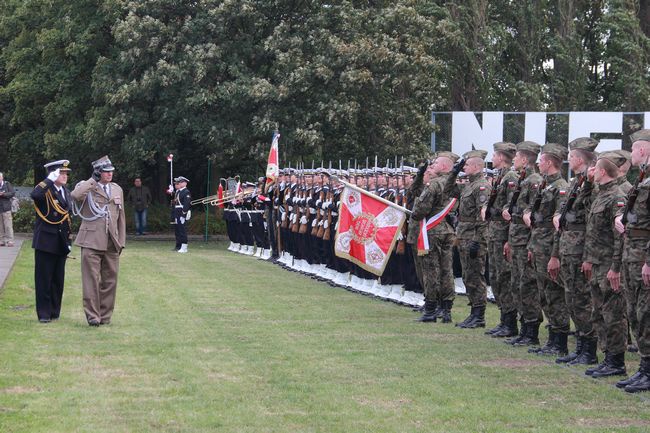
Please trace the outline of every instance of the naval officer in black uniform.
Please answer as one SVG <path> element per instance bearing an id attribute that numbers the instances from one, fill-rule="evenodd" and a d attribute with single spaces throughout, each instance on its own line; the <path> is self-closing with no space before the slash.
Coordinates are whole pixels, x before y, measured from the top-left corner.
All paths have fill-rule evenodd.
<path id="1" fill-rule="evenodd" d="M 60 160 L 44 164 L 49 176 L 33 188 L 31 196 L 34 202 L 36 216 L 32 246 L 35 251 L 35 287 L 36 309 L 38 320 L 42 323 L 48 323 L 59 318 L 63 294 L 66 258 L 71 249 L 70 235 L 71 229 L 70 213 L 71 203 L 70 193 L 66 186 L 70 169 L 68 160 Z"/>
<path id="2" fill-rule="evenodd" d="M 187 253 L 188 241 L 185 223 L 191 218 L 191 197 L 190 192 L 187 188 L 188 179 L 182 176 L 174 178 L 175 189 L 176 189 L 173 202 L 174 206 L 176 249 L 177 252 L 182 253 Z"/>

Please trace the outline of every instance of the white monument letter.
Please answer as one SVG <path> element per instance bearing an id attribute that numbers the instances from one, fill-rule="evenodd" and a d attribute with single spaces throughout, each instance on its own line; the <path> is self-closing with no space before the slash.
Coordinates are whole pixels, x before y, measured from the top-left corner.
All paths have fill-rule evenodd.
<path id="1" fill-rule="evenodd" d="M 622 134 L 623 122 L 623 113 L 619 112 L 571 112 L 569 115 L 569 131 L 568 138 L 569 142 L 580 137 L 590 137 L 592 133 L 615 133 Z M 601 139 L 596 150 L 600 152 L 608 150 L 617 150 L 622 148 L 622 140 L 618 139 Z"/>
<path id="2" fill-rule="evenodd" d="M 524 139 L 524 141 L 532 141 L 541 145 L 546 144 L 546 131 L 547 113 L 543 112 L 525 112 Z"/>
<path id="3" fill-rule="evenodd" d="M 452 151 L 457 154 L 461 155 L 466 152 L 472 150 L 472 144 L 477 149 L 483 149 L 489 151 L 488 160 L 492 152 L 492 145 L 497 142 L 503 141 L 503 112 L 482 112 L 482 127 L 473 112 L 452 112 Z"/>

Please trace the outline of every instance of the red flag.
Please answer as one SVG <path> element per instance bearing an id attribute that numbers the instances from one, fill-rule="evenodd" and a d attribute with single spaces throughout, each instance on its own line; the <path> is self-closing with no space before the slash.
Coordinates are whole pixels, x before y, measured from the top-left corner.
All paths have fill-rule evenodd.
<path id="1" fill-rule="evenodd" d="M 335 241 L 335 254 L 352 262 L 372 273 L 381 276 L 399 235 L 406 216 L 402 210 L 372 194 L 360 191 L 346 185 L 341 195 L 338 226 Z"/>
<path id="2" fill-rule="evenodd" d="M 279 132 L 275 131 L 273 135 L 272 143 L 271 148 L 269 154 L 266 173 L 266 182 L 267 184 L 271 183 L 276 180 L 279 174 L 278 157 L 278 144 L 280 136 Z"/>
<path id="3" fill-rule="evenodd" d="M 218 187 L 217 198 L 219 202 L 219 203 L 218 207 L 223 208 L 224 208 L 223 195 L 224 190 L 222 184 L 220 183 Z"/>

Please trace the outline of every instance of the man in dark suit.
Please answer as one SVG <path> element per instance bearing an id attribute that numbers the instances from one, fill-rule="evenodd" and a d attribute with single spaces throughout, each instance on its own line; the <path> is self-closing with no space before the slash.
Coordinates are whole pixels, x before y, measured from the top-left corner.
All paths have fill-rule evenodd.
<path id="1" fill-rule="evenodd" d="M 191 218 L 191 196 L 190 192 L 187 188 L 188 179 L 182 176 L 180 176 L 174 179 L 175 190 L 176 189 L 173 203 L 174 207 L 175 227 L 175 235 L 176 241 L 175 250 L 180 253 L 187 253 L 188 242 L 185 224 Z"/>
<path id="2" fill-rule="evenodd" d="M 48 172 L 48 176 L 33 189 L 31 196 L 34 202 L 37 217 L 34 229 L 32 246 L 35 251 L 35 287 L 36 309 L 38 318 L 41 323 L 48 323 L 59 318 L 60 314 L 64 283 L 66 258 L 70 250 L 70 193 L 66 186 L 69 171 L 69 160 L 60 160 L 49 163 L 44 166 Z"/>

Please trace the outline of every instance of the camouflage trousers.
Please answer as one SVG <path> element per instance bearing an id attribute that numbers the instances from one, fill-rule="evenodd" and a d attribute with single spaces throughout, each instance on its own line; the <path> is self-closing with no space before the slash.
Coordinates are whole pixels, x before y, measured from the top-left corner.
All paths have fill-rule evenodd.
<path id="1" fill-rule="evenodd" d="M 543 320 L 542 313 L 542 306 L 540 293 L 536 281 L 534 269 L 528 261 L 528 249 L 524 246 L 511 246 L 512 257 L 511 270 L 511 283 L 515 297 L 515 301 L 517 308 L 524 322 L 529 323 L 541 322 Z"/>
<path id="2" fill-rule="evenodd" d="M 589 285 L 585 279 L 584 275 L 581 271 L 581 266 L 583 261 L 581 256 L 561 256 L 560 279 L 565 292 L 565 302 L 570 316 L 574 323 L 579 336 L 584 336 L 590 333 L 592 328 L 591 322 L 592 306 L 592 294 Z"/>
<path id="3" fill-rule="evenodd" d="M 510 263 L 506 260 L 503 254 L 503 247 L 506 241 L 495 240 L 497 241 L 488 241 L 489 273 L 492 292 L 494 294 L 496 302 L 502 313 L 508 313 L 517 310 L 516 298 L 512 283 L 511 267 Z"/>
<path id="4" fill-rule="evenodd" d="M 470 258 L 469 245 L 471 241 L 467 240 L 460 240 L 459 251 L 462 269 L 462 278 L 466 289 L 469 302 L 472 307 L 484 307 L 487 302 L 487 287 L 485 279 L 486 244 L 482 242 L 476 258 Z"/>
<path id="5" fill-rule="evenodd" d="M 643 262 L 626 262 L 623 263 L 621 271 L 622 280 L 621 283 L 624 287 L 624 296 L 626 300 L 626 309 L 628 321 L 631 333 L 635 340 L 638 340 L 638 333 L 639 331 L 637 315 L 637 303 L 635 290 L 630 289 L 633 285 L 631 276 L 635 275 L 640 277 L 643 264 Z"/>
<path id="6" fill-rule="evenodd" d="M 607 277 L 607 273 L 610 267 L 610 263 L 597 265 L 595 263 L 592 268 L 592 277 L 589 283 L 591 290 L 593 306 L 592 317 L 592 327 L 593 331 L 586 335 L 591 338 L 597 337 L 602 351 L 617 354 L 625 352 L 627 348 L 627 334 L 626 303 L 622 291 L 617 293 L 612 290 Z"/>
<path id="7" fill-rule="evenodd" d="M 628 279 L 626 282 L 626 290 L 631 290 L 631 296 L 635 305 L 635 317 L 637 321 L 637 325 L 636 338 L 640 356 L 645 357 L 650 357 L 650 286 L 645 286 L 641 276 L 641 269 L 644 263 L 625 262 L 624 264 L 628 272 Z"/>
<path id="8" fill-rule="evenodd" d="M 550 279 L 547 271 L 547 267 L 550 256 L 539 253 L 534 255 L 534 259 L 537 283 L 541 296 L 545 299 L 545 303 L 542 307 L 549 323 L 551 330 L 557 333 L 568 333 L 570 329 L 570 318 L 568 309 L 566 304 L 564 290 L 562 286 Z"/>
<path id="9" fill-rule="evenodd" d="M 429 253 L 423 256 L 418 256 L 416 247 L 412 248 L 416 266 L 420 268 L 421 278 L 421 282 L 424 292 L 424 299 L 437 302 L 454 300 L 455 294 L 455 287 L 453 273 L 453 234 L 434 236 L 429 236 Z"/>

